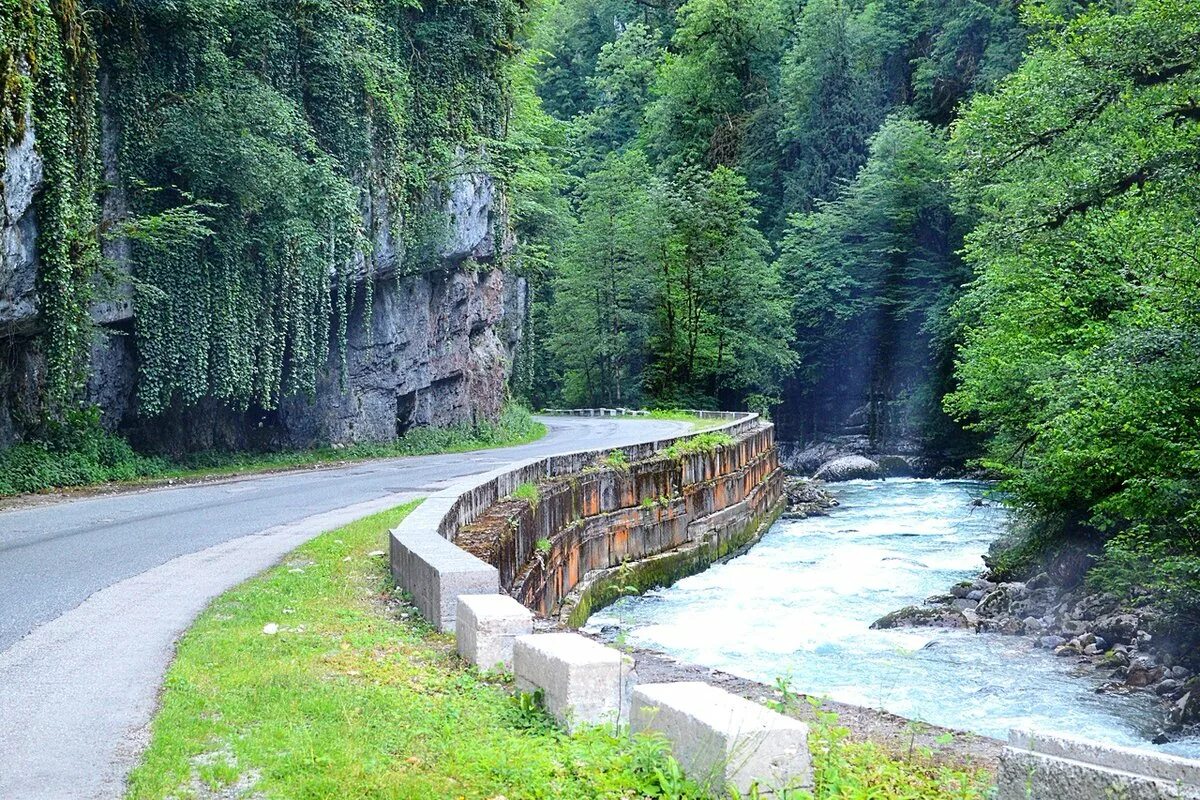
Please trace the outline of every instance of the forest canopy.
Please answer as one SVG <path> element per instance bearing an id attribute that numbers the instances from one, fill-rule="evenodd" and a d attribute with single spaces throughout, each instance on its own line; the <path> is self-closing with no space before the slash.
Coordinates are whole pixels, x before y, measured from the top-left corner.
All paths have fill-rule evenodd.
<path id="1" fill-rule="evenodd" d="M 544 248 L 536 271 L 531 353 L 521 366 L 518 386 L 537 404 L 708 405 L 771 409 L 783 437 L 809 441 L 854 433 L 878 449 L 913 447 L 942 463 L 974 462 L 1001 477 L 1012 501 L 1029 513 L 1042 545 L 1077 536 L 1108 547 L 1092 579 L 1127 596 L 1149 587 L 1181 614 L 1194 612 L 1200 579 L 1200 221 L 1200 4 L 1178 0 L 1071 2 L 843 0 L 692 0 L 682 3 L 558 0 L 540 10 L 531 49 L 537 99 L 528 115 L 554 134 L 543 185 L 557 199 L 556 248 Z"/>

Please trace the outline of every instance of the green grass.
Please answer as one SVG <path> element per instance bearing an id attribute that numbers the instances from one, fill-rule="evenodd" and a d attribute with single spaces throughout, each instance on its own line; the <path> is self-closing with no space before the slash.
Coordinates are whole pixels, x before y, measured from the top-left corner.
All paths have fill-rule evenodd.
<path id="1" fill-rule="evenodd" d="M 690 423 L 693 431 L 705 430 L 725 424 L 726 420 L 715 418 L 703 418 L 691 412 L 679 410 L 663 409 L 658 409 L 649 411 L 649 417 L 653 419 L 686 422 Z"/>
<path id="2" fill-rule="evenodd" d="M 695 786 L 675 781 L 660 741 L 614 736 L 612 731 L 596 728 L 571 737 L 556 731 L 537 710 L 513 697 L 503 679 L 492 681 L 465 667 L 455 654 L 451 637 L 435 634 L 410 607 L 397 601 L 390 588 L 385 559 L 369 555 L 383 546 L 387 531 L 409 511 L 412 504 L 326 534 L 294 552 L 282 565 L 217 599 L 183 638 L 167 677 L 149 748 L 129 780 L 128 799 L 258 796 L 300 800 L 354 798 L 586 798 L 662 797 L 665 783 L 677 797 L 698 796 Z M 279 627 L 272 636 L 263 631 L 271 624 Z"/>
<path id="3" fill-rule="evenodd" d="M 838 725 L 836 714 L 818 712 L 818 722 L 810 727 L 810 746 L 812 750 L 816 800 L 881 800 L 894 798 L 908 800 L 985 800 L 992 797 L 993 776 L 987 769 L 969 764 L 948 763 L 926 749 L 914 748 L 902 759 L 873 742 L 851 741 L 849 730 Z"/>
<path id="4" fill-rule="evenodd" d="M 619 471 L 627 471 L 630 466 L 627 454 L 622 450 L 612 450 L 602 459 L 602 463 L 606 466 Z"/>
<path id="5" fill-rule="evenodd" d="M 149 800 L 257 797 L 279 800 L 422 800 L 426 798 L 591 799 L 673 798 L 699 800 L 705 794 L 682 777 L 659 739 L 631 738 L 600 727 L 569 736 L 554 729 L 527 696 L 513 696 L 508 676 L 484 676 L 456 658 L 452 637 L 435 633 L 392 589 L 383 550 L 387 533 L 415 503 L 358 522 L 322 536 L 293 552 L 281 565 L 218 598 L 179 643 L 176 660 L 167 674 L 149 745 L 128 783 L 127 800 Z M 850 742 L 830 715 L 813 727 L 814 762 L 819 800 L 863 800 L 892 797 L 919 800 L 975 800 L 984 796 L 985 773 L 943 766 L 921 752 L 899 760 L 874 745 Z"/>
<path id="6" fill-rule="evenodd" d="M 526 409 L 513 405 L 506 407 L 497 423 L 441 428 L 417 428 L 394 442 L 275 452 L 205 452 L 174 459 L 137 454 L 123 439 L 104 432 L 94 424 L 52 441 L 22 444 L 0 451 L 0 497 L 58 489 L 113 483 L 133 483 L 232 475 L 382 458 L 458 452 L 523 444 L 537 440 L 546 434 L 546 427 L 535 420 Z"/>
<path id="7" fill-rule="evenodd" d="M 532 506 L 536 506 L 540 499 L 540 491 L 536 483 L 529 482 L 518 486 L 513 492 L 511 496 L 515 499 L 525 500 Z"/>
<path id="8" fill-rule="evenodd" d="M 733 443 L 734 439 L 728 434 L 721 432 L 714 432 L 710 433 L 702 433 L 683 440 L 661 451 L 667 458 L 675 460 L 688 455 L 713 452 L 720 447 L 727 446 Z"/>

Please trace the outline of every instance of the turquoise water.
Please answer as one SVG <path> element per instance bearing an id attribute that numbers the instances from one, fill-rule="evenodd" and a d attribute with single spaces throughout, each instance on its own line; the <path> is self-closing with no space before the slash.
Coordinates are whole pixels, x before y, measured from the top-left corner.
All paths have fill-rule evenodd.
<path id="1" fill-rule="evenodd" d="M 767 683 L 787 675 L 796 691 L 882 709 L 926 722 L 1004 739 L 1011 727 L 1080 735 L 1121 745 L 1146 746 L 1162 717 L 1155 698 L 1147 694 L 1095 694 L 1103 678 L 1033 646 L 1032 639 L 938 629 L 871 631 L 870 624 L 886 613 L 946 591 L 954 582 L 977 576 L 983 567 L 981 556 L 1009 522 L 1005 511 L 996 505 L 975 506 L 972 501 L 986 493 L 988 485 L 966 481 L 890 480 L 849 482 L 832 486 L 842 505 L 826 517 L 777 522 L 758 545 L 745 555 L 664 589 L 625 599 L 591 617 L 588 628 L 620 627 L 631 644 Z M 1200 738 L 1163 746 L 1171 752 L 1200 758 Z"/>

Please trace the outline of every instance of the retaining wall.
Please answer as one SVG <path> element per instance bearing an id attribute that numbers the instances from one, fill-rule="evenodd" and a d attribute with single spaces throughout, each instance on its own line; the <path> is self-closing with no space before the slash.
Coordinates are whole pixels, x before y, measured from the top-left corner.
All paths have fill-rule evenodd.
<path id="1" fill-rule="evenodd" d="M 500 540 L 495 565 L 500 569 L 501 586 L 529 608 L 547 617 L 563 612 L 563 620 L 576 627 L 584 622 L 589 613 L 609 603 L 634 586 L 638 591 L 676 581 L 749 544 L 773 517 L 781 495 L 782 475 L 775 452 L 772 426 L 765 424 L 743 433 L 731 444 L 674 458 L 659 455 L 623 468 L 604 466 L 541 483 L 538 501 L 531 507 L 522 503 L 520 514 L 507 517 L 502 503 L 499 518 L 491 521 L 494 527 L 510 526 L 511 535 Z M 648 558 L 665 554 L 678 556 L 643 564 Z M 538 552 L 537 542 L 549 542 L 549 550 Z"/>
<path id="2" fill-rule="evenodd" d="M 453 543 L 461 530 L 524 484 L 547 484 L 547 492 L 495 555 L 501 584 L 541 613 L 548 613 L 592 571 L 673 547 L 723 537 L 722 531 L 738 529 L 737 539 L 778 504 L 783 477 L 775 455 L 773 427 L 754 414 L 703 411 L 697 415 L 720 422 L 709 429 L 666 439 L 611 449 L 582 451 L 520 462 L 431 495 L 396 528 L 391 535 L 391 568 L 398 585 L 410 592 L 422 613 L 443 630 L 453 629 L 452 602 L 427 582 L 410 580 L 409 548 L 402 541 L 434 532 Z M 652 459 L 659 452 L 694 436 L 717 432 L 728 434 L 735 442 L 712 452 L 689 455 L 676 460 Z M 616 450 L 631 467 L 627 472 L 596 467 Z M 536 570 L 531 566 L 540 539 L 549 539 L 555 544 Z M 620 409 L 593 409 L 569 413 L 592 416 L 641 415 Z M 663 508 L 642 508 L 645 498 L 664 499 Z M 489 565 L 476 559 L 480 575 Z"/>

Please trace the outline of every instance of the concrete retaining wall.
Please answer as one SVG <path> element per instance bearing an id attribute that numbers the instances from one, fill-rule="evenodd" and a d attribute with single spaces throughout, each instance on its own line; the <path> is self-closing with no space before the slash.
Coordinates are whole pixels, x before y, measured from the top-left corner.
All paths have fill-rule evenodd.
<path id="1" fill-rule="evenodd" d="M 589 450 L 524 461 L 471 479 L 430 496 L 391 533 L 391 568 L 398 585 L 411 593 L 418 608 L 442 630 L 453 630 L 455 620 L 446 617 L 446 607 L 453 607 L 430 582 L 416 577 L 436 572 L 436 564 L 427 569 L 411 569 L 412 544 L 432 531 L 452 543 L 464 525 L 471 524 L 500 499 L 510 496 L 521 485 L 581 474 L 615 451 L 621 451 L 623 460 L 631 464 L 647 461 L 658 452 L 699 434 L 721 432 L 733 437 L 737 442 L 711 458 L 686 457 L 680 461 L 677 480 L 679 486 L 710 485 L 711 500 L 698 493 L 693 508 L 711 507 L 727 496 L 735 496 L 734 503 L 743 500 L 736 490 L 716 485 L 745 464 L 736 461 L 767 442 L 768 465 L 758 467 L 759 473 L 768 468 L 775 473 L 772 490 L 777 497 L 782 477 L 773 451 L 773 428 L 754 414 L 723 412 L 697 412 L 699 416 L 721 422 L 704 431 L 608 450 Z M 640 504 L 640 491 L 651 491 L 652 479 L 629 485 L 599 482 L 586 510 L 602 513 Z M 506 557 L 509 579 L 506 588 L 533 552 L 539 537 L 528 539 Z M 594 409 L 570 413 L 596 416 L 641 415 L 618 409 Z M 555 584 L 562 587 L 560 596 L 564 596 L 577 580 Z M 747 478 L 728 479 L 741 486 L 744 495 Z M 544 517 L 550 525 L 554 517 Z M 664 482 L 661 491 L 669 489 Z"/>
<path id="2" fill-rule="evenodd" d="M 594 582 L 612 588 L 602 577 L 620 566 L 620 586 L 643 589 L 666 584 L 701 569 L 752 541 L 779 502 L 783 477 L 776 458 L 772 425 L 760 422 L 723 444 L 690 453 L 658 450 L 645 459 L 626 464 L 594 459 L 579 471 L 538 481 L 538 499 L 531 504 L 528 500 L 501 500 L 460 530 L 457 543 L 498 568 L 502 588 L 542 616 L 556 616 L 574 591 L 563 619 L 576 627 L 584 621 L 581 609 L 594 610 L 620 596 L 610 591 L 587 591 Z M 644 560 L 667 553 L 688 556 L 655 561 L 652 571 L 641 567 Z"/>

